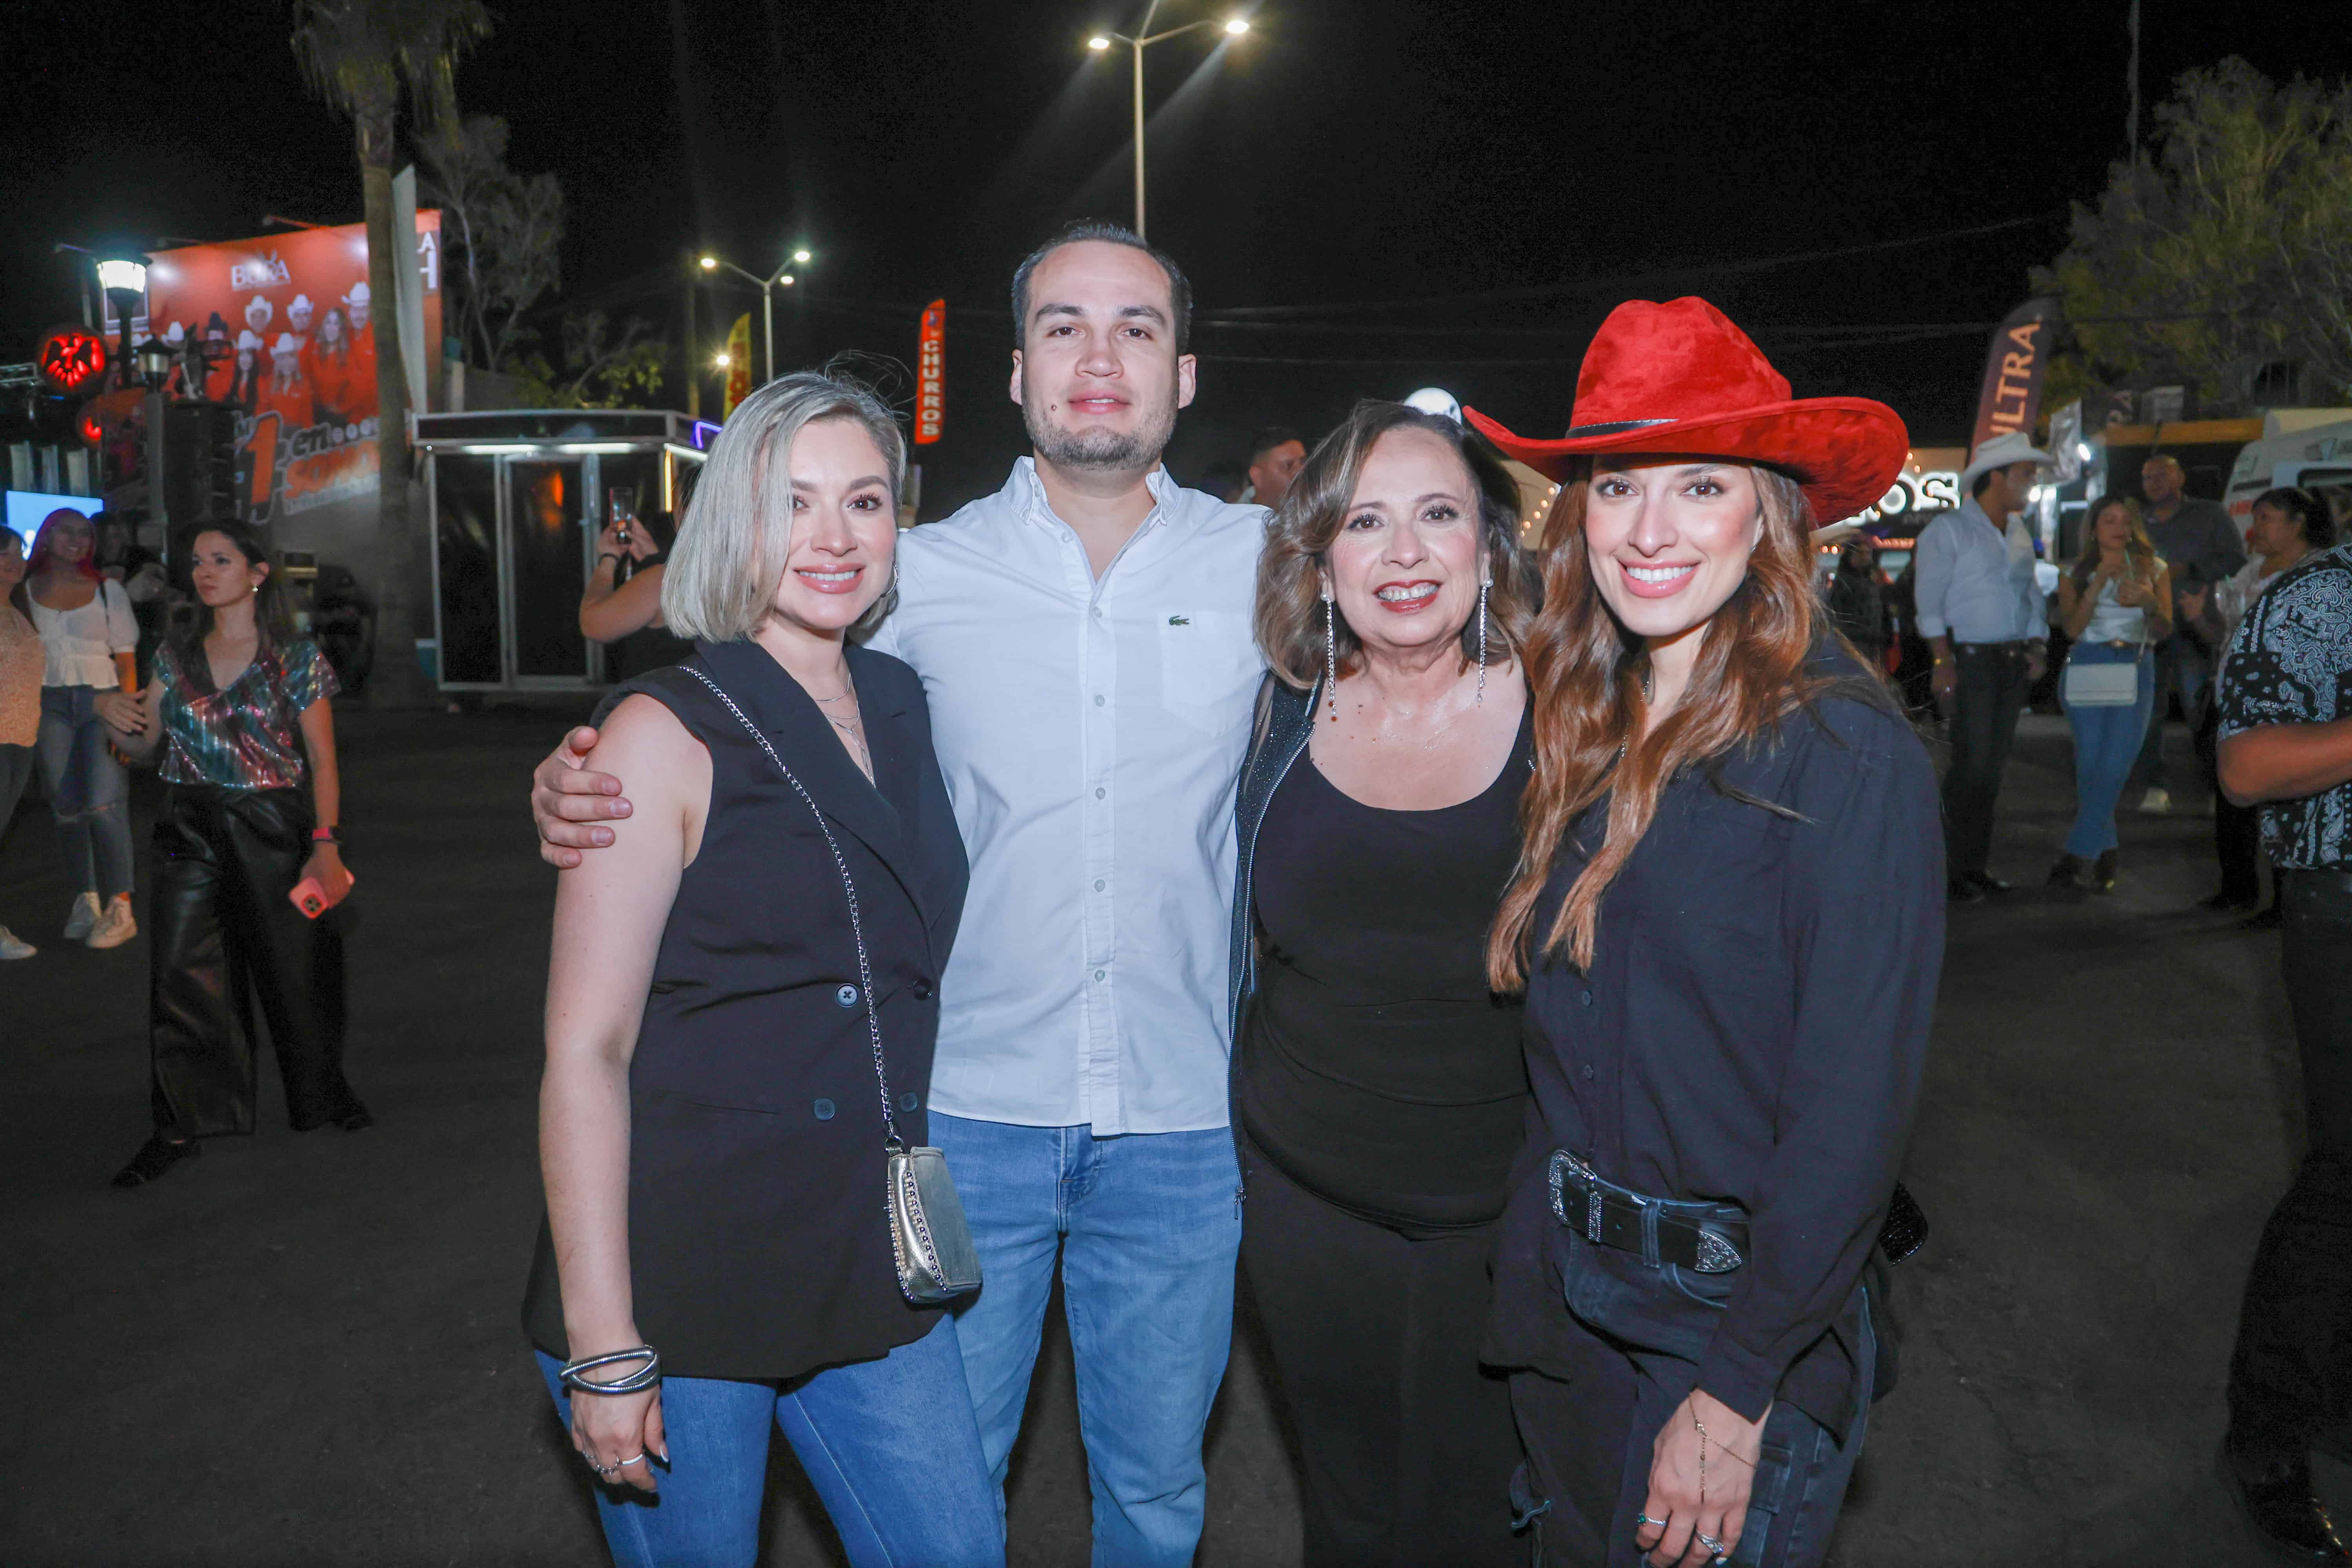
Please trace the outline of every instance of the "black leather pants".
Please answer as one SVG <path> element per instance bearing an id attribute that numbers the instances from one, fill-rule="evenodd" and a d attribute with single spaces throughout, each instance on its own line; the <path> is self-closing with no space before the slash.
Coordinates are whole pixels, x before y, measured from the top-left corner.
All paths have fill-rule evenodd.
<path id="1" fill-rule="evenodd" d="M 235 791 L 173 784 L 155 829 L 151 980 L 152 1110 L 158 1132 L 174 1139 L 253 1131 L 257 1094 L 254 1004 L 257 1000 L 281 1071 L 290 1123 L 298 1131 L 319 1126 L 358 1107 L 342 1072 L 345 1016 L 343 956 L 335 910 L 310 921 L 288 898 L 311 850 L 312 808 L 299 790 Z"/>

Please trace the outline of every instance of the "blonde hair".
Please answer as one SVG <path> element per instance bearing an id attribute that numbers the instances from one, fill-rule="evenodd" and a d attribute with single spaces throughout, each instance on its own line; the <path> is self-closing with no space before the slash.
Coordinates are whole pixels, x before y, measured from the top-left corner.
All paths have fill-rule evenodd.
<path id="1" fill-rule="evenodd" d="M 739 405 L 714 443 L 688 506 L 665 572 L 661 598 L 663 616 L 673 632 L 691 639 L 725 642 L 747 638 L 769 617 L 789 552 L 792 512 L 791 478 L 786 458 L 800 431 L 812 422 L 832 419 L 854 420 L 871 437 L 884 457 L 894 513 L 903 488 L 907 458 L 903 437 L 889 409 L 867 388 L 849 379 L 821 372 L 798 372 L 770 382 Z M 895 585 L 861 616 L 856 631 L 879 623 L 895 602 Z"/>

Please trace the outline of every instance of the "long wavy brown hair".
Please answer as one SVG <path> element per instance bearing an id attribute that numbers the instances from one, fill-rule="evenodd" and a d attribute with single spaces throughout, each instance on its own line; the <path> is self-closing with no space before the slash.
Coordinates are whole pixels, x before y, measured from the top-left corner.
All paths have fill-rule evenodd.
<path id="1" fill-rule="evenodd" d="M 1614 616 L 1593 580 L 1584 528 L 1592 464 L 1580 458 L 1553 501 L 1543 531 L 1544 596 L 1524 646 L 1538 760 L 1520 805 L 1521 854 L 1489 937 L 1489 982 L 1503 994 L 1521 990 L 1538 955 L 1561 951 L 1581 970 L 1592 964 L 1601 899 L 1652 824 L 1667 784 L 1679 773 L 1771 739 L 1782 721 L 1843 679 L 1808 671 L 1808 657 L 1828 626 L 1814 584 L 1811 508 L 1796 480 L 1752 464 L 1764 521 L 1745 577 L 1706 625 L 1689 684 L 1674 710 L 1643 735 L 1643 688 L 1649 662 L 1645 645 Z M 1537 907 L 1572 823 L 1607 795 L 1606 831 L 1546 931 L 1536 935 Z"/>

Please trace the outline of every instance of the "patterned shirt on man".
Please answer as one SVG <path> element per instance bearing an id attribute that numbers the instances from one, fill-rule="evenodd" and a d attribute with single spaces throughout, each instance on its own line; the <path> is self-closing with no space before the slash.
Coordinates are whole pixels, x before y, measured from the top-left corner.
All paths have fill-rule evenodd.
<path id="1" fill-rule="evenodd" d="M 2252 606 L 2228 647 L 2219 697 L 2219 734 L 2223 738 L 2265 725 L 2325 723 L 2352 718 L 2352 542 L 2314 555 L 2271 584 Z M 2262 805 L 2263 829 L 2274 865 L 2282 868 L 2352 870 L 2352 780 L 2314 795 Z"/>
<path id="2" fill-rule="evenodd" d="M 313 641 L 299 637 L 280 648 L 264 648 L 227 689 L 197 691 L 173 647 L 159 650 L 155 678 L 164 685 L 162 709 L 167 748 L 159 771 L 167 783 L 242 790 L 298 788 L 304 780 L 308 766 L 299 729 L 299 716 L 315 702 L 333 697 L 341 689 L 333 670 Z"/>

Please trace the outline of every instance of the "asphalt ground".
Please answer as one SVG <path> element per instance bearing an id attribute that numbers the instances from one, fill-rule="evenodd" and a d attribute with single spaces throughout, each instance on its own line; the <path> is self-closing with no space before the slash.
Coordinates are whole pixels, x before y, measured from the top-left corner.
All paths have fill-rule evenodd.
<path id="1" fill-rule="evenodd" d="M 352 901 L 351 1078 L 381 1120 L 371 1132 L 289 1134 L 267 1069 L 260 1130 L 135 1193 L 106 1185 L 145 1133 L 145 938 L 106 954 L 56 940 L 68 899 L 45 808 L 28 801 L 0 852 L 0 919 L 45 950 L 0 970 L 0 1565 L 534 1564 L 603 1561 L 584 1473 L 564 1444 L 515 1319 L 539 1203 L 532 1128 L 551 875 L 535 858 L 521 798 L 527 772 L 569 716 L 548 707 L 459 715 L 342 714 Z M 2072 816 L 2063 725 L 2030 718 L 2008 781 L 1995 866 L 2021 892 L 1954 912 L 1933 1061 L 1906 1176 L 1935 1226 L 1927 1250 L 1895 1272 L 1903 1384 L 1878 1407 L 1832 1557 L 1839 1564 L 2256 1563 L 2215 1478 L 2222 1377 L 2243 1271 L 2300 1140 L 2295 1058 L 2277 973 L 2277 938 L 2190 908 L 2213 881 L 2200 794 L 2172 816 L 2126 819 L 2123 885 L 2113 897 L 2058 903 L 2033 892 Z M 1232 1372 L 1210 1429 L 1206 1564 L 1295 1564 L 1300 1556 L 1296 1468 L 1245 1300 Z M 1066 1337 L 1050 1336 L 1010 1488 L 1011 1556 L 1017 1565 L 1084 1563 L 1088 1506 Z M 773 1455 L 766 1564 L 839 1563 L 821 1512 L 781 1441 Z M 156 791 L 143 776 L 133 795 L 143 869 L 145 833 Z M 2322 1465 L 2328 1494 L 2352 1503 L 2352 1473 Z"/>

